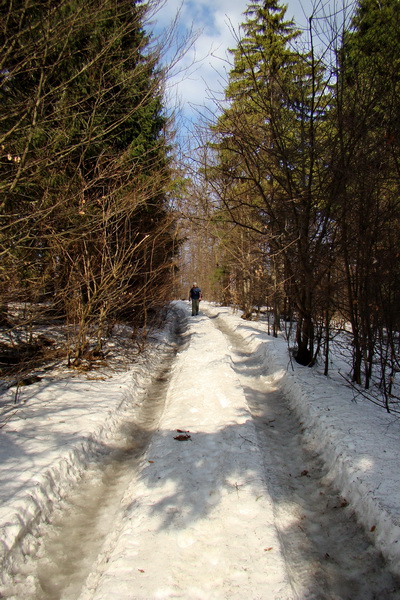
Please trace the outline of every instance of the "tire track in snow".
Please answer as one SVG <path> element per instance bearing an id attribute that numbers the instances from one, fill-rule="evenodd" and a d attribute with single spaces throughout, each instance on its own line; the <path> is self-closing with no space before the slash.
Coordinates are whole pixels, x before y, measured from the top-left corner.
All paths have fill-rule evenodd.
<path id="1" fill-rule="evenodd" d="M 326 472 L 324 465 L 311 446 L 305 443 L 302 428 L 273 379 L 273 375 L 266 374 L 259 360 L 249 349 L 244 340 L 217 317 L 212 319 L 215 326 L 225 335 L 232 354 L 233 366 L 241 382 L 256 425 L 258 440 L 263 453 L 267 483 L 274 503 L 277 525 L 284 554 L 295 591 L 301 600 L 400 600 L 400 583 L 390 572 L 381 554 L 371 543 L 361 527 L 357 524 L 355 515 L 345 499 L 324 479 Z"/>
<path id="2" fill-rule="evenodd" d="M 79 595 L 81 589 L 95 562 L 104 542 L 112 531 L 119 514 L 121 500 L 134 475 L 142 457 L 157 426 L 165 405 L 165 392 L 169 383 L 171 367 L 177 351 L 186 343 L 181 319 L 177 316 L 170 347 L 164 352 L 158 372 L 140 402 L 140 406 L 133 403 L 130 418 L 128 412 L 119 430 L 106 444 L 99 444 L 84 475 L 52 513 L 49 521 L 30 534 L 31 542 L 25 544 L 24 564 L 21 566 L 21 557 L 17 556 L 7 576 L 8 583 L 2 589 L 0 597 L 15 600 L 75 600 Z"/>

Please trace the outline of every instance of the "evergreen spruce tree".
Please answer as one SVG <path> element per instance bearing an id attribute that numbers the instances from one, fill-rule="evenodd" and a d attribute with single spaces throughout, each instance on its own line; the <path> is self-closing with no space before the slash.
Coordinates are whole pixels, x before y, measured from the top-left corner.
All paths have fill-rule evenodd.
<path id="1" fill-rule="evenodd" d="M 325 179 L 321 174 L 326 168 L 324 163 L 325 123 L 329 98 L 322 68 L 316 61 L 312 52 L 303 54 L 296 51 L 295 42 L 299 34 L 292 22 L 285 21 L 285 9 L 275 0 L 262 0 L 251 3 L 246 13 L 247 21 L 243 24 L 244 36 L 233 53 L 234 61 L 226 93 L 230 103 L 216 125 L 220 183 L 230 217 L 245 227 L 255 229 L 268 240 L 269 258 L 264 261 L 279 271 L 273 274 L 269 299 L 273 298 L 277 317 L 285 293 L 296 308 L 298 317 L 297 340 L 297 360 L 303 364 L 312 364 L 314 357 L 314 325 L 317 289 L 327 268 L 322 242 L 329 222 L 329 208 L 324 204 L 321 183 Z M 237 219 L 236 212 L 246 207 L 251 222 Z"/>

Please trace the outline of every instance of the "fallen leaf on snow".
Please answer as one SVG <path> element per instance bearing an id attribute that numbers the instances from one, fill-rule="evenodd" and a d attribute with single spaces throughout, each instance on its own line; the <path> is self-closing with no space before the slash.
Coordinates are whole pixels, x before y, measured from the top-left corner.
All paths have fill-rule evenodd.
<path id="1" fill-rule="evenodd" d="M 270 548 L 265 548 L 264 551 L 270 551 L 274 548 L 272 547 L 268 547 Z"/>
<path id="2" fill-rule="evenodd" d="M 370 532 L 374 532 L 376 529 L 376 525 L 373 525 L 370 530 Z"/>

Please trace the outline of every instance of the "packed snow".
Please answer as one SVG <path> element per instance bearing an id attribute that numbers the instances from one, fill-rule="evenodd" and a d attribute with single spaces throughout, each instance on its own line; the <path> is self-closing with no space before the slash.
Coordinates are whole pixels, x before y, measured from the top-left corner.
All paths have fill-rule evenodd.
<path id="1" fill-rule="evenodd" d="M 2 581 L 0 597 L 12 599 L 119 600 L 174 598 L 197 599 L 245 598 L 274 600 L 400 598 L 400 476 L 397 466 L 400 432 L 398 419 L 354 393 L 333 370 L 327 379 L 317 368 L 307 369 L 290 360 L 286 340 L 267 335 L 264 321 L 243 321 L 238 311 L 202 302 L 199 316 L 191 317 L 189 303 L 173 302 L 166 329 L 155 336 L 145 352 L 123 371 L 69 375 L 50 373 L 20 391 L 17 404 L 12 387 L 3 394 L 0 439 L 0 513 Z"/>

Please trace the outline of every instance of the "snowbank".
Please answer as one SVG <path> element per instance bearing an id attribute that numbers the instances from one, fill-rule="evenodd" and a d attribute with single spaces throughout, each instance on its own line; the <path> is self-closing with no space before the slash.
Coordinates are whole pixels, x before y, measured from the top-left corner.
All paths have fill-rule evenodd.
<path id="1" fill-rule="evenodd" d="M 4 419 L 0 433 L 0 566 L 3 574 L 9 569 L 8 560 L 17 546 L 23 555 L 31 553 L 32 536 L 28 536 L 39 524 L 47 519 L 55 503 L 65 496 L 70 486 L 79 479 L 89 463 L 106 451 L 108 443 L 133 407 L 141 403 L 147 388 L 160 369 L 163 358 L 169 350 L 169 342 L 177 315 L 170 314 L 165 329 L 154 338 L 128 371 L 116 373 L 113 377 L 109 372 L 102 376 L 74 374 L 60 376 L 56 374 L 45 376 L 40 382 L 25 388 L 21 391 L 19 404 L 13 407 L 10 390 L 8 402 L 11 417 Z"/>
<path id="2" fill-rule="evenodd" d="M 363 399 L 355 401 L 352 390 L 345 385 L 324 376 L 315 369 L 307 369 L 289 361 L 286 341 L 268 336 L 265 332 L 265 323 L 244 321 L 230 309 L 207 306 L 207 314 L 217 315 L 231 329 L 242 337 L 265 365 L 266 373 L 272 374 L 283 390 L 304 427 L 304 433 L 325 462 L 329 469 L 329 477 L 345 499 L 353 506 L 358 519 L 387 559 L 391 562 L 394 572 L 400 575 L 400 473 L 398 467 L 400 432 L 398 419 Z"/>

